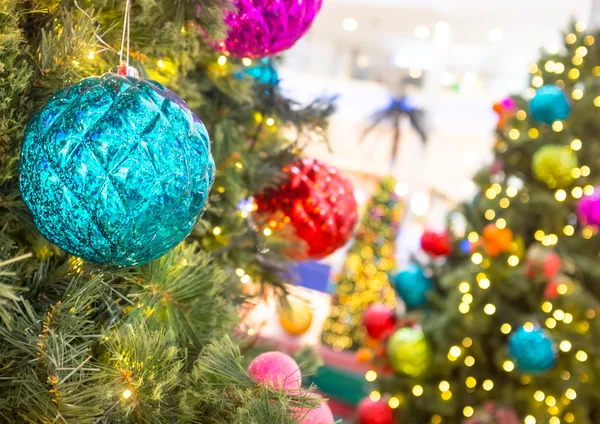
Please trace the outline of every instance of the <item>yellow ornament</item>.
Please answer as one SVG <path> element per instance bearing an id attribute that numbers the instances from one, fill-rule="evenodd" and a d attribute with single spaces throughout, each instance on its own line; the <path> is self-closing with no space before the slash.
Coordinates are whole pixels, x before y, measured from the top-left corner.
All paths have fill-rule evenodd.
<path id="1" fill-rule="evenodd" d="M 306 302 L 295 297 L 288 298 L 289 308 L 282 308 L 279 314 L 280 324 L 287 333 L 294 336 L 302 335 L 310 328 L 313 318 L 313 314 Z"/>
<path id="2" fill-rule="evenodd" d="M 514 240 L 510 245 L 510 253 L 516 255 L 519 259 L 523 259 L 524 258 L 526 253 L 526 249 L 524 241 L 522 237 L 518 235 L 514 238 Z"/>
<path id="3" fill-rule="evenodd" d="M 432 356 L 431 348 L 429 342 L 421 330 L 406 327 L 400 329 L 389 339 L 387 347 L 387 355 L 395 371 L 413 377 L 417 377 L 423 374 L 428 368 L 431 362 Z"/>
<path id="4" fill-rule="evenodd" d="M 576 155 L 569 146 L 549 145 L 540 147 L 534 154 L 532 161 L 532 171 L 537 179 L 547 184 L 549 188 L 560 188 L 568 186 L 573 180 L 571 172 L 573 168 L 576 168 L 578 164 Z"/>

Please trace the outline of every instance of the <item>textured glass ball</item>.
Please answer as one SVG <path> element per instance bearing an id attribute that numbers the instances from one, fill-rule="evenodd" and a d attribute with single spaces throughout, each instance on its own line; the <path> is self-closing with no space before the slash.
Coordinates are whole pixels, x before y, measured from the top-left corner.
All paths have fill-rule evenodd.
<path id="1" fill-rule="evenodd" d="M 226 39 L 219 42 L 213 42 L 214 46 L 220 51 L 228 53 L 237 58 L 260 58 L 274 55 L 290 48 L 307 32 L 321 7 L 322 0 L 281 0 L 277 1 L 255 0 L 233 0 L 234 9 L 226 13 L 225 22 L 229 27 Z"/>
<path id="2" fill-rule="evenodd" d="M 554 367 L 557 357 L 557 351 L 555 343 L 544 329 L 537 327 L 530 328 L 523 326 L 516 330 L 511 336 L 509 340 L 509 354 L 515 361 L 517 366 L 521 371 L 529 373 L 541 373 L 549 370 Z"/>
<path id="3" fill-rule="evenodd" d="M 563 91 L 559 88 L 553 85 L 545 85 L 536 90 L 536 94 L 530 102 L 530 110 L 533 117 L 536 121 L 551 124 L 556 121 L 564 120 L 569 116 L 570 110 L 570 105 Z"/>
<path id="4" fill-rule="evenodd" d="M 406 327 L 400 329 L 393 334 L 390 338 L 387 345 L 387 354 L 394 370 L 400 373 L 415 377 L 422 375 L 428 368 L 431 362 L 431 348 L 429 342 L 422 331 L 418 329 Z"/>
<path id="5" fill-rule="evenodd" d="M 573 168 L 578 166 L 577 157 L 570 147 L 566 146 L 552 145 L 546 145 L 539 148 L 534 154 L 532 160 L 532 169 L 533 173 L 538 180 L 547 184 L 548 188 L 562 188 L 568 186 L 573 180 L 571 172 Z"/>
<path id="6" fill-rule="evenodd" d="M 579 220 L 583 225 L 590 225 L 600 229 L 600 187 L 595 187 L 593 194 L 585 196 L 578 202 L 577 209 Z"/>
<path id="7" fill-rule="evenodd" d="M 297 260 L 318 259 L 325 257 L 344 245 L 353 236 L 358 218 L 357 204 L 354 197 L 354 189 L 351 182 L 340 174 L 336 168 L 314 159 L 302 158 L 283 168 L 286 177 L 279 187 L 268 189 L 256 197 L 257 214 L 280 227 L 292 226 L 297 238 L 297 248 L 288 250 L 289 256 Z"/>
<path id="8" fill-rule="evenodd" d="M 368 336 L 376 340 L 380 340 L 390 335 L 393 331 L 396 325 L 396 318 L 394 309 L 389 308 L 382 304 L 373 304 L 366 309 L 363 315 L 363 325 L 368 335 Z"/>
<path id="9" fill-rule="evenodd" d="M 406 269 L 393 277 L 395 290 L 409 308 L 417 308 L 426 304 L 427 302 L 427 294 L 433 287 L 433 283 L 431 279 L 427 277 L 421 267 L 413 263 Z"/>
<path id="10" fill-rule="evenodd" d="M 100 77 L 90 77 L 55 94 L 29 124 L 26 131 L 20 165 L 20 187 L 23 199 L 32 213 L 37 228 L 49 240 L 68 252 L 89 261 L 125 266 L 142 264 L 162 256 L 187 236 L 204 208 L 214 176 L 214 167 L 208 135 L 204 126 L 179 97 L 156 82 L 112 74 L 105 74 Z"/>

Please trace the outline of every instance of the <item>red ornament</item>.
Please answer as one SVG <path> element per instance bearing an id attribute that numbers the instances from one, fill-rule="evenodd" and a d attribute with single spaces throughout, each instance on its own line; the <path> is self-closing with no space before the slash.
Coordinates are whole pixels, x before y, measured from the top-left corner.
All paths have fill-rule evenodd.
<path id="1" fill-rule="evenodd" d="M 557 253 L 547 248 L 540 245 L 533 245 L 528 251 L 524 270 L 526 278 L 538 280 L 542 282 L 548 281 L 554 279 L 560 271 L 562 263 L 560 258 Z"/>
<path id="2" fill-rule="evenodd" d="M 422 250 L 432 256 L 437 257 L 442 256 L 446 256 L 452 253 L 452 247 L 449 235 L 444 231 L 439 233 L 432 231 L 425 231 L 421 238 L 421 246 Z"/>
<path id="3" fill-rule="evenodd" d="M 284 183 L 277 188 L 267 190 L 256 198 L 258 213 L 274 221 L 280 226 L 290 225 L 294 227 L 297 237 L 304 242 L 300 249 L 288 252 L 292 258 L 299 260 L 320 259 L 332 253 L 343 245 L 351 238 L 358 219 L 357 206 L 350 181 L 343 177 L 336 168 L 314 159 L 303 158 L 284 168 L 287 178 Z"/>
<path id="4" fill-rule="evenodd" d="M 395 328 L 396 320 L 394 310 L 380 304 L 375 304 L 368 307 L 364 313 L 363 318 L 363 324 L 369 336 L 374 339 L 380 340 L 391 334 Z"/>
<path id="5" fill-rule="evenodd" d="M 559 298 L 560 294 L 558 291 L 558 287 L 560 283 L 560 282 L 556 281 L 552 281 L 548 283 L 547 284 L 544 290 L 544 294 L 543 295 L 545 299 L 551 300 L 555 300 Z"/>
<path id="6" fill-rule="evenodd" d="M 367 397 L 360 402 L 357 409 L 358 413 L 358 424 L 394 424 L 394 419 L 393 412 L 392 410 L 386 401 L 382 400 L 375 402 Z"/>

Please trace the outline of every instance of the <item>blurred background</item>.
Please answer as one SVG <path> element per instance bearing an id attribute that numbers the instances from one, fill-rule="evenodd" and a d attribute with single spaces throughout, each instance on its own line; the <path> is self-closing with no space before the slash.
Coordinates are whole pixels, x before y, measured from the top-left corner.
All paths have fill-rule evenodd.
<path id="1" fill-rule="evenodd" d="M 491 149 L 497 117 L 491 105 L 510 94 L 526 94 L 528 65 L 537 59 L 541 49 L 556 50 L 563 36 L 562 31 L 572 22 L 588 23 L 591 11 L 591 0 L 326 0 L 310 32 L 285 54 L 283 63 L 278 69 L 282 89 L 299 102 L 306 103 L 319 96 L 338 96 L 338 108 L 328 131 L 331 150 L 316 142 L 307 151 L 308 155 L 323 159 L 344 171 L 355 183 L 358 202 L 365 202 L 374 188 L 376 179 L 391 172 L 398 181 L 397 192 L 405 198 L 406 207 L 399 240 L 400 267 L 417 245 L 423 228 L 442 228 L 447 212 L 459 201 L 474 196 L 474 186 L 470 179 L 482 165 L 491 162 Z M 423 122 L 428 138 L 425 145 L 407 118 L 401 118 L 399 150 L 394 161 L 391 156 L 395 125 L 386 120 L 362 137 L 372 121 L 373 114 L 389 105 L 393 96 L 407 95 L 412 107 L 423 109 Z M 335 269 L 341 266 L 346 253 L 339 252 L 327 261 Z"/>
<path id="2" fill-rule="evenodd" d="M 337 167 L 353 181 L 361 213 L 382 177 L 392 174 L 403 209 L 396 246 L 397 271 L 405 268 L 419 249 L 423 230 L 444 230 L 448 214 L 459 202 L 474 199 L 476 187 L 472 180 L 477 171 L 493 162 L 492 149 L 498 117 L 492 106 L 513 93 L 532 98 L 530 84 L 532 64 L 536 63 L 542 51 L 557 52 L 564 43 L 565 31 L 575 23 L 579 32 L 591 21 L 593 0 L 326 0 L 309 33 L 284 55 L 284 60 L 277 68 L 282 91 L 303 105 L 319 97 L 337 97 L 337 110 L 327 131 L 330 144 L 312 143 L 306 150 L 307 156 L 319 158 Z M 331 298 L 348 255 L 347 247 L 318 263 L 304 263 L 299 266 L 300 286 L 292 290 L 310 305 L 307 330 L 292 335 L 277 318 L 277 302 L 271 301 L 255 308 L 246 321 L 249 334 L 260 334 L 281 348 L 292 350 L 304 345 L 317 346 L 326 365 L 313 379 L 330 400 L 330 405 L 338 417 L 352 417 L 352 406 L 367 394 L 365 378 L 369 381 L 369 367 L 353 354 L 329 349 L 320 343 L 324 324 L 331 310 L 337 309 Z M 377 114 L 391 109 L 404 112 L 398 120 L 384 119 L 377 124 Z M 396 308 L 398 316 L 403 316 L 404 306 L 401 302 Z"/>

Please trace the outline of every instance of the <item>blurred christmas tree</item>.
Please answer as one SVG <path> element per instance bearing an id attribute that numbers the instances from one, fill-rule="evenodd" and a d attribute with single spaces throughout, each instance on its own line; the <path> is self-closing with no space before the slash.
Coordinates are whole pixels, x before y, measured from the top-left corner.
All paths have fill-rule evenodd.
<path id="1" fill-rule="evenodd" d="M 205 33 L 218 39 L 226 33 L 223 16 L 230 3 L 212 0 L 190 1 L 64 1 L 44 0 L 27 2 L 8 0 L 0 3 L 0 269 L 0 412 L 1 422 L 70 423 L 116 422 L 173 423 L 295 423 L 300 405 L 315 406 L 314 398 L 286 393 L 255 382 L 246 371 L 247 362 L 239 351 L 245 340 L 236 333 L 239 307 L 249 295 L 242 292 L 243 283 L 253 282 L 284 294 L 287 275 L 285 249 L 291 242 L 248 219 L 254 207 L 252 195 L 279 182 L 283 168 L 295 158 L 305 140 L 323 134 L 332 105 L 318 101 L 304 108 L 279 95 L 276 84 L 256 84 L 252 78 L 235 76 L 252 63 L 250 59 L 237 60 L 218 53 L 204 42 Z M 77 109 L 86 105 L 106 106 L 104 96 L 130 96 L 119 105 L 141 111 L 134 119 L 111 120 L 115 126 L 110 135 L 129 143 L 128 131 L 144 120 L 174 131 L 181 115 L 204 137 L 204 130 L 177 96 L 159 85 L 163 84 L 179 94 L 207 127 L 216 170 L 207 209 L 186 241 L 158 259 L 137 267 L 102 266 L 71 256 L 41 237 L 19 192 L 19 157 L 27 124 L 58 90 L 77 84 L 85 77 L 101 75 L 118 63 L 126 44 L 128 62 L 158 84 L 136 86 L 125 94 L 119 90 L 136 80 L 117 77 L 104 78 L 113 86 L 96 86 L 91 97 L 89 80 L 77 86 L 88 97 L 74 98 L 78 92 L 66 91 L 53 98 L 54 110 L 44 109 L 43 120 L 28 130 L 33 136 L 61 118 L 64 124 L 53 126 L 52 143 L 63 142 L 64 132 L 84 128 L 92 116 Z M 91 168 L 79 167 L 71 175 L 61 174 L 40 181 L 49 185 L 63 178 L 83 178 L 63 199 L 87 202 L 74 196 L 90 184 Z M 68 230 L 84 221 L 71 222 L 51 214 L 44 217 L 67 229 L 54 235 L 60 240 L 79 240 L 89 235 Z M 122 163 L 110 170 L 113 185 L 145 177 Z M 124 160 L 146 158 L 152 143 L 143 134 Z M 157 188 L 140 185 L 135 192 L 103 197 L 103 201 L 132 201 Z M 187 152 L 203 156 L 203 183 L 210 185 L 214 170 L 205 150 Z M 70 139 L 60 153 L 84 162 L 85 150 L 68 154 Z M 169 202 L 171 187 L 158 187 L 163 191 L 155 203 Z M 172 158 L 175 150 L 166 148 L 152 159 Z M 160 222 L 141 222 L 134 228 L 160 228 Z M 34 137 L 33 154 L 49 147 Z M 100 143 L 95 158 L 102 158 L 108 147 Z M 45 204 L 37 212 L 43 214 L 57 205 Z M 63 165 L 50 160 L 43 171 Z M 182 164 L 191 157 L 183 155 L 172 160 Z M 194 205 L 199 211 L 208 193 L 205 186 L 202 202 Z M 280 127 L 297 139 L 284 139 Z M 119 218 L 116 214 L 105 217 L 110 224 Z M 162 101 L 160 109 L 151 103 L 155 98 Z M 141 100 L 132 97 L 135 92 L 145 93 Z M 118 115 L 117 105 L 105 111 Z M 87 246 L 98 254 L 99 244 Z M 115 160 L 114 152 L 107 153 L 107 160 Z M 34 181 L 37 175 L 24 175 Z"/>
<path id="2" fill-rule="evenodd" d="M 598 232 L 600 205 L 598 165 L 600 150 L 598 111 L 600 104 L 600 57 L 596 36 L 585 32 L 585 25 L 577 24 L 565 36 L 565 45 L 557 52 L 545 52 L 539 62 L 530 66 L 531 84 L 526 98 L 514 97 L 494 106 L 500 115 L 493 165 L 475 176 L 481 192 L 459 209 L 466 222 L 465 234 L 450 225 L 454 248 L 445 261 L 433 260 L 426 266 L 433 272 L 434 287 L 428 295 L 429 302 L 414 314 L 423 330 L 428 349 L 421 348 L 432 355 L 429 365 L 415 370 L 413 358 L 400 357 L 406 344 L 424 343 L 417 328 L 409 334 L 404 327 L 390 339 L 386 355 L 377 359 L 380 364 L 391 364 L 397 373 L 376 373 L 369 376 L 377 385 L 370 398 L 378 402 L 382 392 L 401 423 L 600 423 L 598 362 L 600 274 L 597 264 L 600 247 Z"/>
<path id="3" fill-rule="evenodd" d="M 373 196 L 367 204 L 364 214 L 340 276 L 336 282 L 331 315 L 325 323 L 322 338 L 323 342 L 339 351 L 345 349 L 356 350 L 365 344 L 366 333 L 362 325 L 363 314 L 370 304 L 382 304 L 392 308 L 397 304 L 394 291 L 390 283 L 388 273 L 395 269 L 395 246 L 402 208 L 399 198 L 395 191 L 396 181 L 391 177 L 384 177 L 381 181 Z"/>

